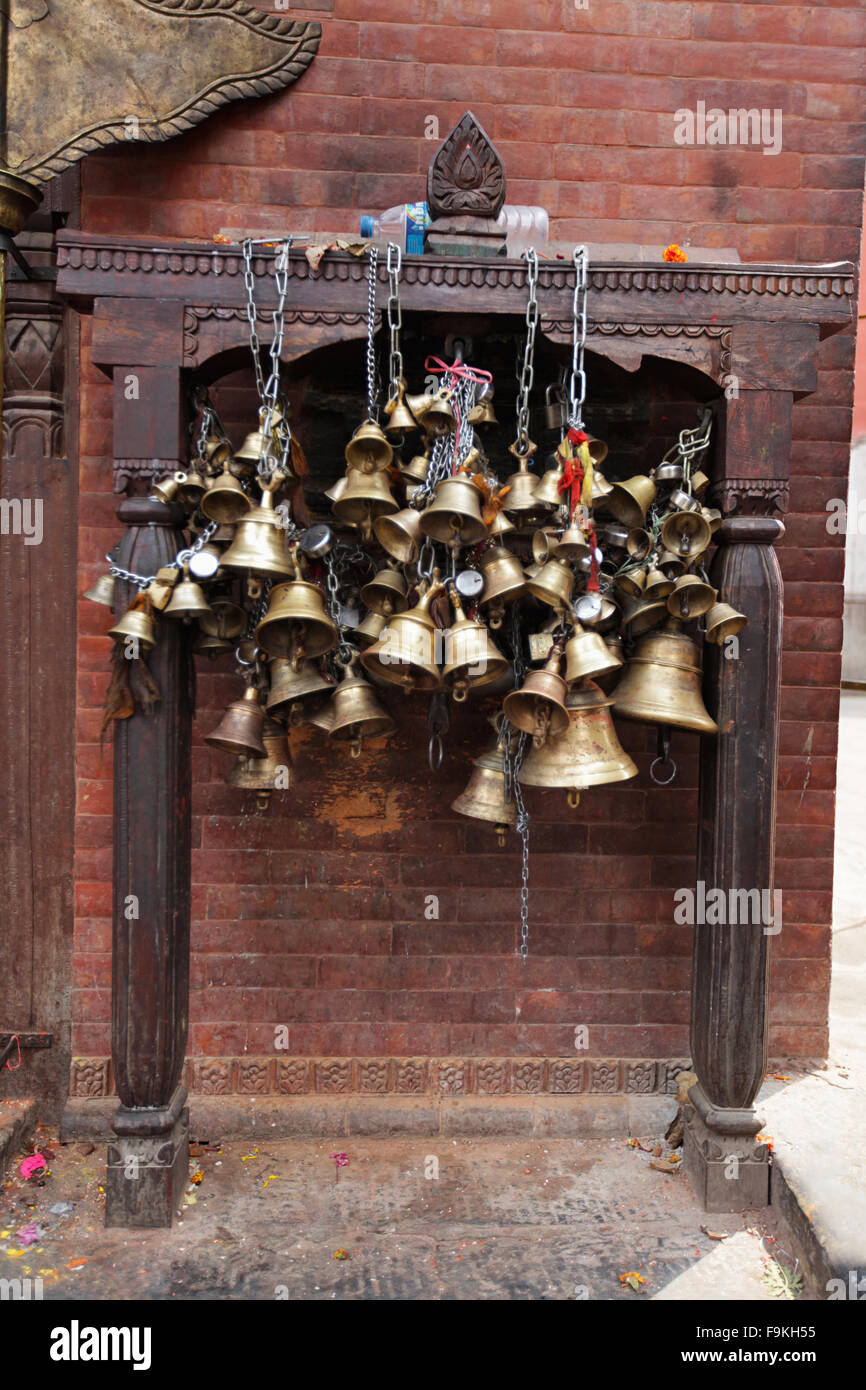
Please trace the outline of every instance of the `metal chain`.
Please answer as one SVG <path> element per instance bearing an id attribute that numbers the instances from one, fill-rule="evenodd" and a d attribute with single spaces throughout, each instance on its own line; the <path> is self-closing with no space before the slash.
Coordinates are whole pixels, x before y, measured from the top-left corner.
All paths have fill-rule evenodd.
<path id="1" fill-rule="evenodd" d="M 570 428 L 581 429 L 583 425 L 582 410 L 586 394 L 586 382 L 584 360 L 587 320 L 588 253 L 584 245 L 574 247 L 573 258 L 575 277 L 572 311 L 573 322 L 572 359 L 568 385 L 569 403 L 568 423 Z"/>
<path id="2" fill-rule="evenodd" d="M 265 386 L 260 356 L 260 345 L 257 332 L 255 293 L 255 279 L 252 268 L 252 248 L 253 242 L 247 238 L 242 244 L 242 251 L 244 263 L 244 280 L 247 296 L 246 312 L 249 324 L 251 353 L 252 352 L 259 402 L 264 402 Z"/>
<path id="3" fill-rule="evenodd" d="M 376 419 L 376 400 L 377 396 L 375 352 L 374 348 L 376 283 L 378 256 L 378 246 L 371 245 L 369 251 L 370 256 L 368 286 L 366 365 L 367 371 L 367 394 L 368 418 Z"/>
<path id="4" fill-rule="evenodd" d="M 337 653 L 337 659 L 345 663 L 355 654 L 355 649 L 347 642 L 344 634 L 348 630 L 342 620 L 343 614 L 343 606 L 339 597 L 339 581 L 336 566 L 331 552 L 324 556 L 324 563 L 326 571 L 327 605 L 330 616 L 338 630 L 339 638 Z"/>
<path id="5" fill-rule="evenodd" d="M 521 839 L 520 941 L 519 950 L 523 965 L 527 964 L 529 928 L 529 839 L 530 817 L 525 805 L 519 776 L 529 736 L 523 731 L 518 731 L 506 720 L 503 725 L 501 735 L 505 740 L 504 762 L 505 776 L 505 796 L 507 801 L 514 799 L 517 811 L 515 828 Z"/>
<path id="6" fill-rule="evenodd" d="M 517 433 L 515 444 L 518 455 L 525 455 L 529 444 L 529 401 L 534 379 L 534 359 L 535 341 L 539 317 L 537 294 L 538 266 L 537 254 L 534 248 L 528 248 L 524 253 L 527 264 L 527 284 L 529 293 L 525 317 L 526 329 L 522 361 L 517 376 L 518 388 L 517 407 Z"/>
<path id="7" fill-rule="evenodd" d="M 399 282 L 402 259 L 401 247 L 394 243 L 389 243 L 387 249 L 387 269 L 389 284 L 389 295 L 387 303 L 387 312 L 390 338 L 389 361 L 389 400 L 395 400 L 398 394 L 403 377 L 403 362 L 400 344 L 400 331 L 402 327 L 402 317 L 399 293 Z"/>
<path id="8" fill-rule="evenodd" d="M 181 549 L 167 568 L 183 569 L 184 562 L 203 548 L 217 531 L 219 525 L 214 522 L 209 522 L 191 546 Z M 155 575 L 147 576 L 140 575 L 124 569 L 117 564 L 110 552 L 105 558 L 109 566 L 109 573 L 114 577 L 135 585 L 142 591 L 157 579 Z"/>

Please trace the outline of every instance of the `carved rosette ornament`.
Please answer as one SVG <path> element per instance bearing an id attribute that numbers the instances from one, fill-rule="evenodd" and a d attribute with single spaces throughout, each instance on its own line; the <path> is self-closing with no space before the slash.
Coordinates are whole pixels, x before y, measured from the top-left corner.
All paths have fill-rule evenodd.
<path id="1" fill-rule="evenodd" d="M 467 111 L 439 148 L 428 169 L 427 200 L 431 216 L 438 217 L 466 214 L 496 219 L 504 203 L 506 185 L 504 165 L 495 147 L 473 114 Z"/>

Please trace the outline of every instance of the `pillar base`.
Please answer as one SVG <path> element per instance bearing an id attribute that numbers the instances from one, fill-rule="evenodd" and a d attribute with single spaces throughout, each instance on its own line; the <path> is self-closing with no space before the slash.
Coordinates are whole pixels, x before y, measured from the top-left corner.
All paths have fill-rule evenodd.
<path id="1" fill-rule="evenodd" d="M 736 1212 L 764 1208 L 770 1204 L 770 1154 L 768 1145 L 756 1142 L 755 1137 L 762 1127 L 763 1119 L 752 1109 L 729 1109 L 711 1106 L 698 1084 L 689 1089 L 689 1100 L 693 1103 L 685 1108 L 684 1158 L 685 1168 L 698 1200 L 704 1211 L 718 1213 Z"/>
<path id="2" fill-rule="evenodd" d="M 170 1227 L 175 1213 L 180 1210 L 188 1177 L 189 1153 L 189 1110 L 185 1106 L 186 1089 L 179 1086 L 168 1108 L 157 1110 L 120 1108 L 111 1122 L 118 1136 L 109 1143 L 107 1159 L 105 1225 L 109 1227 L 144 1228 Z"/>

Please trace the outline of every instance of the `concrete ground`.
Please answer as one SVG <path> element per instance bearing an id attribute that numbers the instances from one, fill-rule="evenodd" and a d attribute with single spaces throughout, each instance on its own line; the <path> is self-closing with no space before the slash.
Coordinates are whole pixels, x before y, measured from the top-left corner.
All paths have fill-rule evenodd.
<path id="1" fill-rule="evenodd" d="M 524 1300 L 771 1299 L 765 1270 L 772 1256 L 791 1268 L 790 1238 L 776 1212 L 709 1218 L 699 1210 L 684 1174 L 651 1169 L 653 1144 L 635 1148 L 626 1140 L 453 1139 L 344 1139 L 339 1143 L 349 1162 L 338 1170 L 332 1142 L 281 1139 L 252 1145 L 211 1143 L 203 1152 L 197 1145 L 191 1167 L 202 1180 L 190 1183 L 181 1218 L 171 1231 L 132 1232 L 103 1229 L 102 1148 L 76 1142 L 61 1146 L 36 1136 L 42 1148 L 49 1147 L 49 1177 L 25 1181 L 16 1168 L 0 1198 L 0 1278 L 42 1278 L 44 1299 Z M 25 1248 L 17 1232 L 35 1222 L 39 1243 Z M 61 1203 L 72 1207 L 67 1213 L 50 1211 Z M 620 1275 L 640 1276 L 631 1287 Z"/>

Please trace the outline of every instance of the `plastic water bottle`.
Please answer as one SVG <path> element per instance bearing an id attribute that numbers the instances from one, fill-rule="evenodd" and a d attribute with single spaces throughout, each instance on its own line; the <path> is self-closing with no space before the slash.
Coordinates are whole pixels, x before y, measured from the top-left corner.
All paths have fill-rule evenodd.
<path id="1" fill-rule="evenodd" d="M 547 211 L 540 206 L 511 205 L 505 204 L 497 217 L 497 225 L 506 232 L 506 255 L 510 258 L 519 258 L 526 249 L 533 247 L 540 251 L 547 243 L 549 238 L 549 221 Z"/>
<path id="2" fill-rule="evenodd" d="M 425 229 L 430 222 L 426 201 L 393 206 L 377 216 L 361 216 L 360 235 L 383 249 L 390 242 L 396 243 L 409 254 L 423 254 Z"/>

